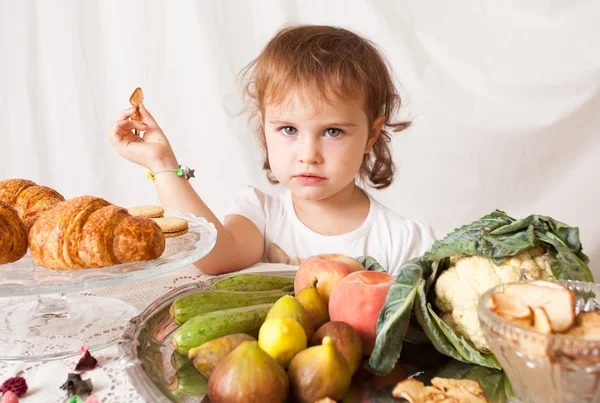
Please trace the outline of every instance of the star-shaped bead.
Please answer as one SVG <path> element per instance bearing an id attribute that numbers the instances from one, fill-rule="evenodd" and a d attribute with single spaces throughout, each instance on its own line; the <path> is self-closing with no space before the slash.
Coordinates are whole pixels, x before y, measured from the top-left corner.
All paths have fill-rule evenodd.
<path id="1" fill-rule="evenodd" d="M 190 178 L 195 178 L 194 171 L 195 173 L 195 169 L 189 169 L 188 173 L 187 173 L 186 177 L 189 181 Z"/>

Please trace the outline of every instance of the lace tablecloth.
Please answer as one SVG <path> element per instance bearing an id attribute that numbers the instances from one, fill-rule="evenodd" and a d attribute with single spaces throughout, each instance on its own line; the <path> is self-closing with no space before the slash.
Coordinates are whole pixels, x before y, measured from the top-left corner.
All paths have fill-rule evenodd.
<path id="1" fill-rule="evenodd" d="M 60 388 L 74 368 L 80 356 L 75 356 L 66 359 L 40 362 L 0 363 L 0 382 L 17 374 L 25 378 L 29 386 L 27 394 L 21 398 L 19 402 L 30 403 L 38 402 L 51 403 L 61 403 L 68 402 L 66 392 Z M 140 312 L 159 297 L 175 288 L 188 283 L 203 280 L 211 277 L 201 273 L 191 264 L 183 268 L 168 274 L 136 282 L 78 293 L 73 295 L 93 295 L 121 299 L 132 305 Z M 119 349 L 115 344 L 104 349 L 90 352 L 98 359 L 98 366 L 93 370 L 82 375 L 83 380 L 89 378 L 93 381 L 94 390 L 93 395 L 102 403 L 135 403 L 144 401 L 138 394 L 125 373 L 121 370 Z M 287 270 L 296 267 L 277 264 L 260 264 L 248 269 L 243 272 L 257 272 Z M 2 299 L 0 303 L 7 303 L 9 299 Z"/>

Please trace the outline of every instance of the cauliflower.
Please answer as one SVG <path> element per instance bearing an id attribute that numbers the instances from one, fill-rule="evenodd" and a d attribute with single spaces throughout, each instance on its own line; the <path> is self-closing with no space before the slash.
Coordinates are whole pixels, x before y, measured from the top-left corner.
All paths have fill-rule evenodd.
<path id="1" fill-rule="evenodd" d="M 578 229 L 547 216 L 533 215 L 517 220 L 498 209 L 475 221 L 457 228 L 433 244 L 430 250 L 402 265 L 378 317 L 376 345 L 368 361 L 368 369 L 377 374 L 386 374 L 394 368 L 400 355 L 404 341 L 421 342 L 423 333 L 439 352 L 462 362 L 498 369 L 503 368 L 490 350 L 481 330 L 478 317 L 478 302 L 482 294 L 491 288 L 501 284 L 523 280 L 572 280 L 593 282 L 594 278 L 588 266 L 589 258 L 583 251 Z M 407 332 L 413 313 L 420 327 L 413 332 Z"/>
<path id="2" fill-rule="evenodd" d="M 478 349 L 482 351 L 489 351 L 489 346 L 484 337 L 479 324 L 477 306 L 480 296 L 489 289 L 497 285 L 522 280 L 543 280 L 554 279 L 550 265 L 544 255 L 544 247 L 536 247 L 511 257 L 507 258 L 499 265 L 484 257 L 474 256 L 450 257 L 450 267 L 442 273 L 435 284 L 435 291 L 436 295 L 435 304 L 440 311 L 442 320 L 458 335 L 468 340 Z"/>

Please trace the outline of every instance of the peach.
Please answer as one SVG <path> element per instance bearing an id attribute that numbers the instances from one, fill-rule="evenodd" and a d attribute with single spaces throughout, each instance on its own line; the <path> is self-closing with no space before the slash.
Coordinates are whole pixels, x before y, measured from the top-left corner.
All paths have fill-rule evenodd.
<path id="1" fill-rule="evenodd" d="M 339 281 L 332 293 L 329 302 L 330 321 L 340 321 L 351 325 L 358 333 L 363 343 L 363 351 L 365 355 L 370 355 L 375 345 L 376 331 L 378 316 L 385 302 L 389 290 L 395 280 L 393 276 L 386 272 L 364 271 L 351 273 Z"/>
<path id="2" fill-rule="evenodd" d="M 331 293 L 338 282 L 350 273 L 365 269 L 358 260 L 341 254 L 323 254 L 310 257 L 303 261 L 297 271 L 294 284 L 295 292 L 298 293 L 306 287 L 316 277 L 318 281 L 317 288 L 320 296 L 328 303 Z"/>

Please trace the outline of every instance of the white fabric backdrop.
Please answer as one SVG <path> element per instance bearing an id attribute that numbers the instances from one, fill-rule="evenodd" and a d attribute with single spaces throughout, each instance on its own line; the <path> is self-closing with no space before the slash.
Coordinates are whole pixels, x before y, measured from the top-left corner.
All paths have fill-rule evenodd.
<path id="1" fill-rule="evenodd" d="M 257 54 L 279 27 L 291 22 L 339 25 L 357 31 L 380 44 L 389 58 L 406 94 L 404 117 L 414 120 L 414 126 L 396 137 L 393 144 L 399 174 L 392 188 L 373 193 L 375 197 L 404 216 L 429 222 L 439 236 L 498 207 L 519 218 L 532 213 L 545 214 L 580 227 L 584 248 L 591 258 L 595 275 L 600 279 L 600 191 L 598 187 L 600 144 L 600 4 L 597 0 L 459 1 L 332 1 L 244 1 L 240 0 L 188 1 L 0 1 L 0 178 L 23 177 L 55 188 L 68 197 L 92 193 L 120 205 L 157 203 L 157 198 L 142 169 L 122 159 L 111 147 L 106 134 L 118 111 L 127 107 L 128 96 L 137 85 L 144 89 L 147 106 L 167 133 L 181 162 L 197 169 L 194 187 L 219 216 L 223 216 L 235 191 L 247 184 L 270 190 L 260 166 L 261 157 L 245 117 L 237 115 L 242 105 L 235 74 Z"/>

